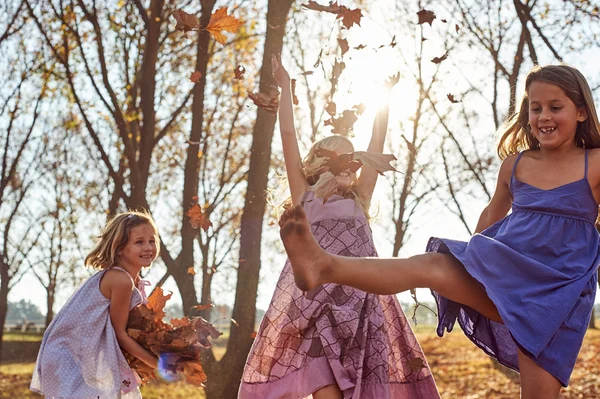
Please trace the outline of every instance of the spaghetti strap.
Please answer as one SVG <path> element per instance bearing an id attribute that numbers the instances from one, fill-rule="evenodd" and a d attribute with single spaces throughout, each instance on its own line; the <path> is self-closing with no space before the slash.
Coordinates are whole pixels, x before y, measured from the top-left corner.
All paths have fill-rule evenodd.
<path id="1" fill-rule="evenodd" d="M 519 153 L 515 162 L 513 166 L 512 172 L 512 176 L 510 177 L 514 178 L 517 165 L 519 162 L 522 156 L 525 151 L 523 151 Z"/>
<path id="2" fill-rule="evenodd" d="M 587 149 L 585 149 L 585 163 L 584 176 L 584 180 L 587 180 L 588 164 L 588 154 L 589 150 Z"/>

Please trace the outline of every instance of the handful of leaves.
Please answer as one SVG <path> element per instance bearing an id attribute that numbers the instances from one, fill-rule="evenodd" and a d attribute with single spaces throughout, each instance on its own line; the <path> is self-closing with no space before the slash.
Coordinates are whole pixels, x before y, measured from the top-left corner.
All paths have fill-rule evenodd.
<path id="1" fill-rule="evenodd" d="M 165 315 L 163 308 L 172 294 L 165 295 L 161 288 L 157 287 L 149 298 L 146 305 L 142 304 L 131 311 L 128 318 L 127 332 L 133 338 L 144 348 L 159 358 L 159 370 L 179 375 L 192 385 L 202 386 L 206 378 L 200 359 L 201 352 L 211 346 L 210 337 L 217 338 L 222 334 L 203 318 L 189 318 L 173 319 L 168 323 L 162 322 Z M 131 368 L 137 372 L 144 384 L 158 377 L 153 369 L 140 360 L 124 351 L 125 356 Z"/>

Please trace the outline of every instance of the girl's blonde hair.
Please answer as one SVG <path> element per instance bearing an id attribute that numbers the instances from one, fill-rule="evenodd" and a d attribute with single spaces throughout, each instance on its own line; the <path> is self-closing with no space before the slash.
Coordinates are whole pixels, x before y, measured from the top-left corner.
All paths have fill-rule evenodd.
<path id="1" fill-rule="evenodd" d="M 333 135 L 320 140 L 313 144 L 307 155 L 302 159 L 301 168 L 305 177 L 309 182 L 318 175 L 328 159 L 323 157 L 316 157 L 316 151 L 320 149 L 331 150 L 341 153 L 345 153 L 354 152 L 354 147 L 350 140 L 345 137 L 338 135 Z M 362 195 L 357 188 L 357 179 L 356 174 L 353 174 L 353 180 L 350 186 L 347 190 L 344 196 L 347 198 L 352 198 L 363 212 L 366 218 L 369 219 L 369 200 Z M 324 179 L 318 179 L 311 189 L 313 191 L 318 191 L 320 187 L 331 183 Z"/>
<path id="2" fill-rule="evenodd" d="M 130 233 L 132 228 L 142 225 L 147 224 L 151 226 L 155 232 L 156 237 L 157 257 L 160 249 L 160 244 L 155 223 L 149 212 L 143 210 L 139 211 L 130 211 L 118 214 L 107 223 L 102 232 L 93 250 L 89 253 L 85 259 L 85 265 L 92 268 L 105 269 L 113 266 L 117 264 L 119 251 L 125 246 L 129 239 Z"/>
<path id="3" fill-rule="evenodd" d="M 538 148 L 539 143 L 530 130 L 529 123 L 529 104 L 528 91 L 532 82 L 543 82 L 555 85 L 561 88 L 565 94 L 575 105 L 578 109 L 585 108 L 587 112 L 587 120 L 578 123 L 575 139 L 576 145 L 583 148 L 600 148 L 600 125 L 591 90 L 585 78 L 577 69 L 562 63 L 561 65 L 536 66 L 527 74 L 525 85 L 525 91 L 518 111 L 508 119 L 499 131 L 499 140 L 497 150 L 499 156 L 502 160 L 511 155 L 524 150 Z"/>

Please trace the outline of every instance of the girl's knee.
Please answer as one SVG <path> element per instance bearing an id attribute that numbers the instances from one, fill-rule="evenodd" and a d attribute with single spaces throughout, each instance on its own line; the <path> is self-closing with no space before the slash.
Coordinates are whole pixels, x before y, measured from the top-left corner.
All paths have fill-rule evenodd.
<path id="1" fill-rule="evenodd" d="M 420 264 L 420 272 L 421 277 L 417 288 L 426 288 L 435 289 L 446 282 L 447 282 L 450 277 L 451 271 L 457 267 L 453 263 L 458 261 L 451 255 L 442 253 L 432 252 L 419 255 L 412 258 Z"/>

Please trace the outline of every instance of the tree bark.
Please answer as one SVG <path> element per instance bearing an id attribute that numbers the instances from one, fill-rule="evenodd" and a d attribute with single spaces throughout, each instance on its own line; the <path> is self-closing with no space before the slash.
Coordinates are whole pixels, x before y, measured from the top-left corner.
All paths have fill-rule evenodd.
<path id="1" fill-rule="evenodd" d="M 259 108 L 257 112 L 257 119 L 253 131 L 253 140 L 251 149 L 247 188 L 243 213 L 241 220 L 240 253 L 235 300 L 232 316 L 237 322 L 231 324 L 227 352 L 221 361 L 216 362 L 211 355 L 205 362 L 208 378 L 206 389 L 207 399 L 236 399 L 246 359 L 253 341 L 252 335 L 255 323 L 257 294 L 260 266 L 262 228 L 266 202 L 265 193 L 267 186 L 271 155 L 271 146 L 276 115 Z M 286 28 L 287 16 L 294 0 L 269 0 L 268 5 L 266 31 L 259 88 L 260 92 L 266 92 L 275 84 L 271 68 L 271 56 L 281 53 Z"/>
<path id="2" fill-rule="evenodd" d="M 8 266 L 3 259 L 0 258 L 0 357 L 2 353 L 2 347 L 4 327 L 6 319 L 8 304 L 9 283 L 9 279 Z"/>

